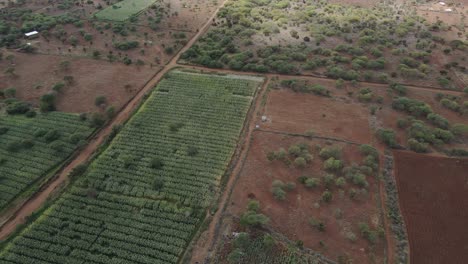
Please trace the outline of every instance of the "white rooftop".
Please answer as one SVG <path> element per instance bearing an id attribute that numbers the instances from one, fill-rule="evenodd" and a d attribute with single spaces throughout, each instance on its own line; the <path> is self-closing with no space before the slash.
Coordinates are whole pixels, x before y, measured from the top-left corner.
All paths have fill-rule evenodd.
<path id="1" fill-rule="evenodd" d="M 39 33 L 38 31 L 34 31 L 26 33 L 25 32 L 25 36 L 27 36 L 27 37 L 35 35 Z"/>

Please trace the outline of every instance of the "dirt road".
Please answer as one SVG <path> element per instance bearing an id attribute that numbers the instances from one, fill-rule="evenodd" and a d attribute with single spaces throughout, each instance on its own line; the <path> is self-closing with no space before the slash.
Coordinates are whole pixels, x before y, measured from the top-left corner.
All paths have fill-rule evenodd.
<path id="1" fill-rule="evenodd" d="M 4 224 L 0 230 L 0 240 L 4 240 L 15 230 L 17 226 L 25 222 L 26 218 L 41 207 L 46 201 L 52 192 L 59 186 L 66 182 L 69 173 L 78 165 L 88 160 L 90 157 L 104 141 L 106 137 L 112 130 L 112 126 L 124 123 L 131 115 L 141 102 L 145 95 L 160 81 L 161 77 L 177 65 L 180 55 L 193 45 L 198 38 L 207 30 L 218 12 L 224 5 L 226 1 L 223 1 L 222 5 L 218 8 L 194 37 L 158 72 L 148 81 L 145 85 L 122 109 L 89 143 L 76 157 L 76 158 L 58 172 L 58 177 L 53 181 L 41 192 L 37 193 L 19 208 Z"/>

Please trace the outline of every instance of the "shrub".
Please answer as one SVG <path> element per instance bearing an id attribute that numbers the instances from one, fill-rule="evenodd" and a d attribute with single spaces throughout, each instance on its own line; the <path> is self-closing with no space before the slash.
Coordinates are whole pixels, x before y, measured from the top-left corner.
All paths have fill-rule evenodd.
<path id="1" fill-rule="evenodd" d="M 320 179 L 316 178 L 309 178 L 305 180 L 305 186 L 309 188 L 315 188 L 319 186 L 320 184 Z"/>
<path id="2" fill-rule="evenodd" d="M 449 143 L 450 142 L 454 139 L 454 135 L 450 131 L 438 128 L 437 127 L 434 131 L 434 135 L 437 139 L 441 140 L 445 143 Z"/>
<path id="3" fill-rule="evenodd" d="M 414 121 L 408 131 L 408 136 L 415 139 L 420 142 L 434 143 L 436 138 L 432 130 L 423 123 L 424 122 L 418 121 Z"/>
<path id="4" fill-rule="evenodd" d="M 367 188 L 369 184 L 368 183 L 364 174 L 360 173 L 357 173 L 352 176 L 352 180 L 353 184 L 358 185 L 356 186 Z"/>
<path id="5" fill-rule="evenodd" d="M 291 155 L 298 157 L 301 153 L 301 148 L 297 145 L 293 145 L 289 147 L 288 152 Z"/>
<path id="6" fill-rule="evenodd" d="M 65 84 L 61 82 L 57 83 L 52 87 L 52 90 L 58 93 L 59 92 L 64 88 Z"/>
<path id="7" fill-rule="evenodd" d="M 25 102 L 19 101 L 15 101 L 14 102 L 7 104 L 6 111 L 6 112 L 11 115 L 20 114 L 24 114 L 30 111 L 30 104 Z"/>
<path id="8" fill-rule="evenodd" d="M 419 153 L 425 153 L 429 151 L 429 147 L 427 143 L 422 143 L 417 140 L 413 138 L 409 138 L 407 143 L 410 150 L 412 150 Z"/>
<path id="9" fill-rule="evenodd" d="M 317 229 L 318 231 L 323 232 L 326 230 L 326 226 L 324 222 L 314 218 L 312 218 L 309 220 L 309 224 L 313 227 Z"/>
<path id="10" fill-rule="evenodd" d="M 285 191 L 291 191 L 295 189 L 296 188 L 296 184 L 293 182 L 287 182 L 285 186 L 283 187 L 287 190 Z"/>
<path id="11" fill-rule="evenodd" d="M 412 99 L 405 97 L 399 97 L 392 102 L 392 107 L 397 110 L 404 111 L 405 111 L 413 115 L 420 116 L 427 116 L 428 114 L 433 112 L 430 106 L 424 102 L 413 99 Z"/>
<path id="12" fill-rule="evenodd" d="M 331 188 L 333 185 L 335 181 L 335 176 L 332 174 L 327 174 L 323 176 L 323 182 L 325 187 L 327 188 Z"/>
<path id="13" fill-rule="evenodd" d="M 106 103 L 107 100 L 105 96 L 97 96 L 95 99 L 95 105 L 99 107 L 100 106 Z"/>
<path id="14" fill-rule="evenodd" d="M 286 196 L 286 192 L 280 187 L 272 187 L 271 192 L 272 192 L 275 199 L 280 200 L 280 201 L 285 200 Z"/>
<path id="15" fill-rule="evenodd" d="M 92 113 L 90 120 L 90 126 L 93 127 L 100 127 L 104 125 L 105 121 L 105 120 L 104 116 L 100 113 L 94 112 L 96 113 Z"/>
<path id="16" fill-rule="evenodd" d="M 77 144 L 81 139 L 82 141 L 83 135 L 77 132 L 72 134 L 69 137 L 69 142 L 73 144 Z"/>
<path id="17" fill-rule="evenodd" d="M 361 153 L 361 154 L 366 155 L 370 155 L 376 158 L 380 157 L 378 152 L 377 149 L 372 146 L 367 144 L 362 144 L 364 145 L 360 145 L 359 149 Z"/>
<path id="18" fill-rule="evenodd" d="M 60 138 L 60 134 L 58 130 L 52 129 L 54 130 L 49 130 L 44 136 L 44 140 L 48 143 L 52 142 Z"/>
<path id="19" fill-rule="evenodd" d="M 320 157 L 326 160 L 332 157 L 336 159 L 339 159 L 341 156 L 341 149 L 337 147 L 328 147 L 321 149 L 321 150 L 319 154 Z"/>
<path id="20" fill-rule="evenodd" d="M 338 187 L 343 188 L 346 184 L 346 179 L 344 177 L 340 177 L 335 180 L 335 185 Z"/>
<path id="21" fill-rule="evenodd" d="M 336 171 L 340 170 L 343 166 L 343 162 L 340 160 L 333 158 L 335 157 L 331 157 L 324 162 L 324 166 L 325 170 L 332 171 Z"/>
<path id="22" fill-rule="evenodd" d="M 259 207 L 260 207 L 258 201 L 252 200 L 248 203 L 247 211 L 241 216 L 240 221 L 241 226 L 254 227 L 260 226 L 266 224 L 269 220 L 269 218 L 262 214 L 258 213 Z"/>
<path id="23" fill-rule="evenodd" d="M 445 98 L 443 98 L 440 102 L 442 105 L 444 107 L 451 110 L 456 112 L 460 111 L 460 105 L 455 101 Z"/>
<path id="24" fill-rule="evenodd" d="M 298 168 L 302 168 L 306 166 L 307 162 L 306 162 L 305 158 L 301 157 L 297 157 L 294 161 L 294 163 Z"/>
<path id="25" fill-rule="evenodd" d="M 433 124 L 438 127 L 443 129 L 447 129 L 449 126 L 449 121 L 445 118 L 439 115 L 434 113 L 431 113 L 427 115 L 427 119 Z"/>
<path id="26" fill-rule="evenodd" d="M 451 127 L 451 131 L 454 135 L 459 136 L 464 136 L 464 137 L 468 136 L 468 126 L 467 124 L 463 124 L 459 123 L 457 124 L 455 124 Z"/>
<path id="27" fill-rule="evenodd" d="M 377 136 L 379 140 L 386 144 L 387 146 L 392 147 L 392 148 L 397 146 L 397 143 L 395 133 L 393 130 L 389 129 L 379 129 L 377 132 Z"/>
<path id="28" fill-rule="evenodd" d="M 331 192 L 327 190 L 323 192 L 321 198 L 322 196 L 322 201 L 326 202 L 327 203 L 331 202 L 333 198 L 333 196 Z"/>
<path id="29" fill-rule="evenodd" d="M 41 96 L 40 101 L 40 109 L 42 112 L 55 111 L 56 108 L 55 107 L 56 97 L 55 93 L 48 93 Z"/>

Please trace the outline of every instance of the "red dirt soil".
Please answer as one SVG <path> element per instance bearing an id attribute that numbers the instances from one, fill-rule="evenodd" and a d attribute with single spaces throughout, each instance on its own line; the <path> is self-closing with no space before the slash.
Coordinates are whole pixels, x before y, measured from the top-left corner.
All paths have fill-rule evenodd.
<path id="1" fill-rule="evenodd" d="M 16 73 L 15 77 L 8 76 L 4 73 L 5 69 L 11 66 L 10 61 L 4 60 L 0 62 L 0 88 L 16 87 L 17 93 L 17 97 L 23 100 L 31 101 L 37 104 L 40 97 L 44 94 L 52 90 L 52 86 L 59 82 L 63 82 L 63 77 L 69 75 L 74 77 L 74 84 L 68 85 L 58 94 L 57 110 L 67 112 L 82 112 L 95 111 L 100 110 L 94 105 L 94 101 L 97 96 L 105 96 L 109 105 L 113 105 L 118 110 L 134 96 L 137 92 L 154 73 L 160 70 L 161 68 L 145 66 L 140 67 L 134 66 L 127 66 L 121 63 L 111 63 L 104 61 L 90 59 L 45 55 L 37 55 L 18 53 L 12 53 L 14 57 L 13 61 Z M 69 61 L 70 65 L 68 70 L 64 70 L 60 69 L 59 64 L 63 61 Z"/>
<path id="2" fill-rule="evenodd" d="M 341 198 L 337 187 L 330 187 L 334 197 L 330 204 L 321 203 L 319 208 L 313 205 L 318 202 L 325 187 L 320 187 L 316 189 L 308 189 L 297 181 L 298 176 L 305 175 L 319 177 L 322 173 L 322 162 L 314 145 L 318 144 L 322 146 L 326 145 L 326 140 L 309 140 L 299 137 L 294 137 L 274 134 L 257 130 L 253 134 L 253 138 L 246 162 L 235 186 L 230 201 L 228 212 L 238 216 L 244 212 L 249 199 L 253 197 L 259 201 L 261 206 L 261 211 L 271 219 L 269 225 L 293 241 L 300 240 L 304 241 L 304 246 L 322 253 L 333 260 L 337 260 L 338 256 L 342 255 L 350 257 L 354 263 L 383 263 L 385 242 L 380 239 L 371 252 L 368 242 L 361 237 L 357 226 L 359 222 L 366 222 L 373 228 L 382 225 L 380 206 L 377 183 L 373 177 L 367 177 L 370 185 L 368 197 L 358 201 L 353 201 L 348 198 L 347 192 Z M 306 142 L 310 145 L 310 151 L 315 157 L 311 164 L 303 169 L 299 169 L 287 166 L 281 161 L 269 162 L 266 157 L 267 152 L 277 150 L 282 147 L 287 149 L 291 144 Z M 285 182 L 295 182 L 298 186 L 292 191 L 287 193 L 286 201 L 278 201 L 274 199 L 270 189 L 274 179 L 279 179 Z M 361 156 L 356 146 L 342 143 L 334 143 L 333 146 L 339 146 L 343 148 L 343 159 L 348 164 L 361 161 Z M 309 221 L 311 217 L 324 221 L 326 225 L 326 232 L 321 232 L 310 226 Z M 347 239 L 346 234 L 351 231 L 358 237 L 354 243 Z M 339 219 L 335 218 L 335 211 L 339 207 L 344 215 Z M 346 192 L 351 186 L 349 182 L 345 188 Z M 318 245 L 320 241 L 324 242 L 325 246 Z"/>
<path id="3" fill-rule="evenodd" d="M 283 131 L 302 134 L 309 130 L 313 130 L 318 136 L 336 137 L 361 143 L 369 143 L 372 139 L 372 135 L 369 128 L 369 110 L 339 95 L 336 98 L 337 89 L 331 88 L 334 94 L 332 98 L 318 96 L 311 94 L 293 92 L 287 89 L 273 90 L 269 92 L 264 114 L 269 120 L 260 126 L 270 130 Z M 314 83 L 324 83 L 320 80 L 314 80 Z M 331 87 L 325 84 L 325 87 Z"/>
<path id="4" fill-rule="evenodd" d="M 442 263 L 459 264 L 466 263 L 468 259 L 468 234 L 466 226 L 468 215 L 468 159 L 459 159 L 435 157 L 399 151 L 395 151 L 395 173 L 398 187 L 400 204 L 407 227 L 410 244 L 411 263 L 418 264 L 438 264 Z"/>

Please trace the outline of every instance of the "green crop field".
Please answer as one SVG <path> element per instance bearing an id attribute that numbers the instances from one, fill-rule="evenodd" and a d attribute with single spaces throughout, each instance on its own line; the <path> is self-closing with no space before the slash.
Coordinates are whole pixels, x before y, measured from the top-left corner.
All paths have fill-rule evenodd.
<path id="1" fill-rule="evenodd" d="M 78 176 L 76 181 L 35 221 L 10 242 L 0 254 L 0 263 L 177 263 L 204 217 L 208 206 L 214 199 L 221 179 L 233 154 L 255 91 L 264 79 L 252 77 L 210 75 L 172 71 L 163 78 L 158 86 L 139 110 L 121 130 L 106 149 L 90 164 L 84 175 Z"/>
<path id="2" fill-rule="evenodd" d="M 89 127 L 87 122 L 79 120 L 78 116 L 74 114 L 56 112 L 52 112 L 47 114 L 40 114 L 33 118 L 15 115 L 11 116 L 0 116 L 0 209 L 5 207 L 16 197 L 36 181 L 52 170 L 68 156 L 69 156 L 79 143 L 79 141 L 87 138 L 93 130 Z"/>
<path id="3" fill-rule="evenodd" d="M 128 19 L 133 15 L 135 15 L 152 5 L 157 0 L 139 0 L 137 1 L 133 0 L 125 0 L 114 4 L 96 13 L 95 16 L 100 19 L 118 21 L 124 21 Z"/>

